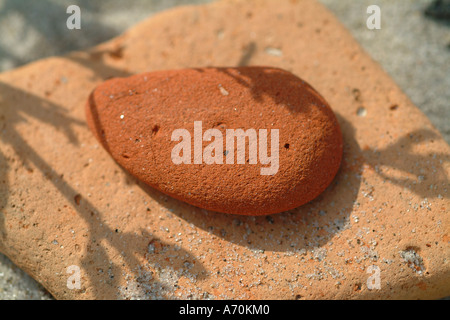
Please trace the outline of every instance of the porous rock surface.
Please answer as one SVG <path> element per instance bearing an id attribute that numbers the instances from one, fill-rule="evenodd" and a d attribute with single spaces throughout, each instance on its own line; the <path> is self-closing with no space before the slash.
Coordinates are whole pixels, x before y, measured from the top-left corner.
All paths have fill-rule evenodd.
<path id="1" fill-rule="evenodd" d="M 247 215 L 264 215 L 278 213 L 299 207 L 318 196 L 333 180 L 341 163 L 343 143 L 341 131 L 335 116 L 325 100 L 311 86 L 289 72 L 277 68 L 263 67 L 222 68 L 202 68 L 148 72 L 125 78 L 114 78 L 99 85 L 90 96 L 86 104 L 87 121 L 92 132 L 116 161 L 138 179 L 173 197 L 204 209 L 228 213 Z M 242 139 L 234 136 L 238 130 L 249 137 Z M 207 137 L 208 131 L 215 136 Z M 183 136 L 176 134 L 182 130 Z"/>
<path id="2" fill-rule="evenodd" d="M 285 299 L 439 298 L 450 294 L 449 241 L 449 195 L 450 149 L 436 130 L 377 64 L 373 62 L 335 18 L 316 1 L 222 1 L 205 6 L 180 8 L 163 13 L 134 27 L 123 35 L 90 51 L 46 59 L 0 75 L 0 251 L 40 282 L 58 299 L 146 298 Z M 84 104 L 91 91 L 105 79 L 147 71 L 209 66 L 268 65 L 280 67 L 301 77 L 320 92 L 337 113 L 344 140 L 343 162 L 335 180 L 319 197 L 304 206 L 284 213 L 263 217 L 247 217 L 209 212 L 178 201 L 144 185 L 125 172 L 99 144 L 86 125 Z M 68 289 L 69 266 L 80 266 L 81 289 Z"/>

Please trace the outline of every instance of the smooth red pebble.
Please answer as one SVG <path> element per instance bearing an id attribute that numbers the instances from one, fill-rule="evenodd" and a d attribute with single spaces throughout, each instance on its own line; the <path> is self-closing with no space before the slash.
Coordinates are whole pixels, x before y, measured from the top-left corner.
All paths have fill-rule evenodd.
<path id="1" fill-rule="evenodd" d="M 336 117 L 325 100 L 309 85 L 294 75 L 284 70 L 267 67 L 242 67 L 238 68 L 212 68 L 190 69 L 144 73 L 125 78 L 115 78 L 100 84 L 91 94 L 86 105 L 87 121 L 95 136 L 117 162 L 134 176 L 151 186 L 175 198 L 205 209 L 221 212 L 248 215 L 263 215 L 277 213 L 292 209 L 307 203 L 322 193 L 335 177 L 340 165 L 343 149 L 342 135 Z M 262 175 L 260 170 L 271 166 L 260 162 L 259 140 L 257 164 L 250 164 L 249 143 L 247 138 L 244 164 L 227 164 L 226 157 L 231 150 L 226 150 L 226 139 L 227 129 L 255 129 L 260 139 L 260 129 L 267 129 L 268 152 L 270 157 L 271 129 L 279 129 L 279 158 L 278 169 L 274 175 Z M 223 135 L 224 164 L 194 164 L 194 123 L 201 120 L 203 133 L 208 129 L 217 128 Z M 181 141 L 172 141 L 172 133 L 177 129 L 187 129 L 191 137 L 191 163 L 175 164 L 172 160 L 172 151 Z M 201 152 L 212 142 L 203 140 Z M 237 152 L 237 140 L 234 144 L 234 157 Z"/>

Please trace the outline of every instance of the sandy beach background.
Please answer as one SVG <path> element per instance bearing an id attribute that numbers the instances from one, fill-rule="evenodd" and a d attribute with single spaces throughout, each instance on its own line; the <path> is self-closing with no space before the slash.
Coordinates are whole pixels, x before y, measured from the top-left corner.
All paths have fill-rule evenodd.
<path id="1" fill-rule="evenodd" d="M 371 56 L 385 69 L 411 99 L 430 119 L 450 144 L 450 15 L 450 0 L 414 0 L 319 0 L 337 15 Z M 207 0 L 131 0 L 127 1 L 111 0 L 105 1 L 77 0 L 0 0 L 0 71 L 6 71 L 41 58 L 87 48 L 109 39 L 121 33 L 134 24 L 162 10 L 178 5 L 197 4 L 211 2 Z M 6 257 L 0 254 L 0 299 L 52 299 L 45 289 L 19 269 Z M 71 31 L 66 28 L 66 8 L 72 4 L 80 5 L 82 21 L 81 30 Z M 366 26 L 367 7 L 372 4 L 380 5 L 382 15 L 381 30 L 368 30 Z M 424 14 L 427 9 L 434 17 Z"/>

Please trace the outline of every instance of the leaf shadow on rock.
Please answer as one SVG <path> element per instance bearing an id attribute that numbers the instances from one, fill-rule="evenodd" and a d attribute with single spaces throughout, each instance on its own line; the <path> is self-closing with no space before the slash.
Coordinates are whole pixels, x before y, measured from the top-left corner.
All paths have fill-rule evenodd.
<path id="1" fill-rule="evenodd" d="M 383 179 L 412 192 L 423 198 L 436 198 L 439 194 L 435 188 L 445 189 L 450 186 L 450 182 L 443 164 L 450 163 L 450 155 L 442 152 L 435 152 L 428 154 L 419 153 L 413 150 L 418 146 L 428 144 L 432 144 L 437 140 L 442 140 L 444 139 L 435 132 L 428 129 L 420 129 L 411 132 L 403 136 L 391 144 L 383 148 L 379 149 L 364 148 L 363 153 L 367 164 Z M 442 192 L 442 196 L 448 198 L 448 193 Z M 429 167 L 425 172 L 422 167 Z M 430 182 L 430 176 L 433 176 L 432 182 Z"/>
<path id="2" fill-rule="evenodd" d="M 5 96 L 12 97 L 13 104 L 0 110 L 0 129 L 2 133 L 0 139 L 5 144 L 11 146 L 14 150 L 21 164 L 30 172 L 32 172 L 30 163 L 44 162 L 39 156 L 33 157 L 26 156 L 20 151 L 23 150 L 35 152 L 22 138 L 15 130 L 16 125 L 27 122 L 27 117 L 31 117 L 36 119 L 43 123 L 52 124 L 55 130 L 63 132 L 71 144 L 78 144 L 78 140 L 72 129 L 72 125 L 84 125 L 84 123 L 68 116 L 63 108 L 47 100 L 41 98 L 29 92 L 25 92 L 6 83 L 0 81 L 0 104 L 6 105 L 6 101 L 2 101 Z M 14 156 L 8 159 L 2 154 L 2 150 L 0 150 L 1 159 L 0 170 L 0 182 L 2 198 L 1 208 L 4 208 L 7 202 L 9 190 L 8 189 L 7 172 L 11 169 L 8 163 L 18 161 Z M 4 214 L 0 215 L 0 227 L 3 237 L 7 237 L 7 231 L 4 225 Z M 51 169 L 43 172 L 45 174 L 50 174 Z M 48 117 L 49 113 L 53 115 L 52 120 Z"/>
<path id="3" fill-rule="evenodd" d="M 76 188 L 68 183 L 61 172 L 56 172 L 39 153 L 16 129 L 17 123 L 26 122 L 28 116 L 50 125 L 56 130 L 63 132 L 71 144 L 77 145 L 79 141 L 73 129 L 73 125 L 86 126 L 83 122 L 69 116 L 63 108 L 46 99 L 5 83 L 0 83 L 0 102 L 3 106 L 1 110 L 0 127 L 2 131 L 0 138 L 3 144 L 11 147 L 19 161 L 25 166 L 33 166 L 45 176 L 73 207 L 80 218 L 84 220 L 88 226 L 88 235 L 86 253 L 81 260 L 82 275 L 88 279 L 89 287 L 81 287 L 81 293 L 89 291 L 91 297 L 99 299 L 112 299 L 118 296 L 111 296 L 111 292 L 117 292 L 122 274 L 125 266 L 129 271 L 129 286 L 122 287 L 120 291 L 120 297 L 129 298 L 165 298 L 175 289 L 155 278 L 152 270 L 171 273 L 176 276 L 196 276 L 201 279 L 205 273 L 203 266 L 195 261 L 190 253 L 178 247 L 169 244 L 149 234 L 144 230 L 136 230 L 135 232 L 125 233 L 113 229 L 104 223 L 107 213 L 101 213 L 93 203 L 78 194 Z M 0 240 L 5 241 L 9 236 L 5 222 L 5 213 L 3 209 L 7 203 L 9 192 L 8 188 L 9 183 L 6 178 L 8 170 L 10 170 L 9 161 L 0 149 L 0 195 L 2 195 L 0 206 Z M 73 58 L 72 60 L 89 67 L 105 77 L 123 75 L 127 73 L 80 58 Z M 148 251 L 151 243 L 156 243 L 165 250 L 175 252 L 179 255 L 171 263 Z M 116 252 L 121 253 L 123 264 L 111 263 L 111 251 L 107 247 L 111 248 Z M 189 263 L 194 263 L 194 267 L 188 272 L 183 269 L 187 255 Z M 105 291 L 105 285 L 113 289 L 109 292 Z M 32 273 L 32 270 L 24 270 Z M 10 100 L 4 98 L 9 96 Z"/>
<path id="4" fill-rule="evenodd" d="M 252 96 L 254 100 L 260 103 L 264 102 L 265 96 L 276 104 L 285 107 L 294 112 L 299 112 L 308 113 L 310 108 L 309 104 L 302 105 L 298 103 L 293 105 L 292 102 L 300 99 L 298 93 L 300 89 L 317 99 L 321 105 L 325 106 L 329 105 L 325 100 L 317 91 L 313 89 L 311 85 L 294 75 L 283 70 L 275 68 L 269 68 L 265 66 L 241 66 L 239 69 L 239 74 L 231 71 L 231 68 L 223 67 L 211 67 L 233 79 L 245 90 L 250 90 Z M 317 108 L 318 112 L 323 112 L 324 108 Z M 301 95 L 302 99 L 305 95 Z"/>
<path id="5" fill-rule="evenodd" d="M 257 49 L 257 46 L 255 42 L 250 42 L 244 49 L 240 59 L 238 63 L 237 62 L 237 66 L 241 67 L 244 66 L 248 66 L 255 53 Z"/>

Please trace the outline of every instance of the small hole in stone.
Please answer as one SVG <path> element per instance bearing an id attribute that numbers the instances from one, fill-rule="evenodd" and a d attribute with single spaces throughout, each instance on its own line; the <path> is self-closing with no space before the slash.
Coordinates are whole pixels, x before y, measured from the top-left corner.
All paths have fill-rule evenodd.
<path id="1" fill-rule="evenodd" d="M 213 127 L 214 128 L 221 130 L 225 130 L 226 128 L 226 124 L 222 122 L 218 122 L 214 124 Z"/>
<path id="2" fill-rule="evenodd" d="M 360 101 L 361 99 L 361 92 L 358 88 L 354 88 L 352 91 L 353 97 L 354 95 L 354 100 L 356 101 Z"/>
<path id="3" fill-rule="evenodd" d="M 396 104 L 391 106 L 390 105 L 390 110 L 394 111 L 398 109 L 399 106 Z"/>
<path id="4" fill-rule="evenodd" d="M 78 194 L 76 196 L 75 194 L 74 200 L 76 204 L 76 205 L 80 205 L 81 200 L 81 196 L 82 195 Z"/>
<path id="5" fill-rule="evenodd" d="M 160 128 L 158 125 L 154 125 L 152 129 L 152 135 L 156 135 L 158 132 Z"/>
<path id="6" fill-rule="evenodd" d="M 123 52 L 124 48 L 122 47 L 117 47 L 116 49 L 108 52 L 109 56 L 112 58 L 117 60 L 123 58 Z"/>
<path id="7" fill-rule="evenodd" d="M 290 145 L 289 143 L 286 143 L 284 146 L 285 149 L 289 149 Z"/>

